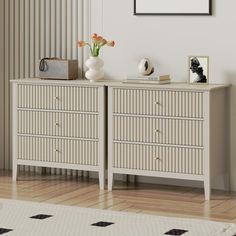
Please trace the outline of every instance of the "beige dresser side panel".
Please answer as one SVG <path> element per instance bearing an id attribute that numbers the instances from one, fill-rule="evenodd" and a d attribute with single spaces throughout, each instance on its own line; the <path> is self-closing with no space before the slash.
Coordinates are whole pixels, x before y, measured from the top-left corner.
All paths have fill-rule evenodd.
<path id="1" fill-rule="evenodd" d="M 211 162 L 211 170 L 212 176 L 224 175 L 229 172 L 229 125 L 228 127 L 229 117 L 228 103 L 227 96 L 228 96 L 227 89 L 223 89 L 219 90 L 213 91 L 212 90 L 210 98 L 211 102 L 210 113 L 211 117 L 210 130 L 210 140 Z M 225 184 L 227 189 L 229 186 L 229 180 L 225 179 Z M 225 178 L 229 178 L 229 176 L 225 176 Z"/>

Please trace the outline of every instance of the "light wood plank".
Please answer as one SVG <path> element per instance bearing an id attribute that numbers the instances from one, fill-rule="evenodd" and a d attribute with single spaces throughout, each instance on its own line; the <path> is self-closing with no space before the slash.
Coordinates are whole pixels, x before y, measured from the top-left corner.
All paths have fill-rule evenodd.
<path id="1" fill-rule="evenodd" d="M 197 218 L 229 222 L 236 222 L 236 193 L 231 193 L 220 191 L 213 191 L 211 201 L 204 201 L 204 194 L 202 189 L 182 187 L 177 187 L 160 185 L 142 184 L 137 185 L 133 184 L 127 184 L 120 182 L 116 182 L 116 187 L 111 193 L 107 190 L 100 190 L 98 184 L 98 179 L 93 179 L 81 178 L 70 176 L 70 177 L 54 175 L 44 175 L 24 174 L 20 173 L 18 181 L 14 183 L 11 178 L 11 174 L 5 171 L 0 173 L 0 198 L 14 199 L 31 201 L 67 205 L 94 208 L 137 213 L 150 214 L 176 217 Z"/>

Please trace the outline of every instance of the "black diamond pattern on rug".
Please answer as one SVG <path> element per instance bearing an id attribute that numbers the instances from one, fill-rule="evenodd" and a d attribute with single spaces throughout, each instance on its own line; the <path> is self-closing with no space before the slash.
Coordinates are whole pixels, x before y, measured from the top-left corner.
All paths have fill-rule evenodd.
<path id="1" fill-rule="evenodd" d="M 180 236 L 186 233 L 187 232 L 189 232 L 187 230 L 177 229 L 173 229 L 165 233 L 165 235 L 169 235 Z"/>
<path id="2" fill-rule="evenodd" d="M 11 231 L 13 231 L 13 229 L 0 228 L 0 235 L 7 233 Z"/>
<path id="3" fill-rule="evenodd" d="M 52 217 L 52 215 L 40 214 L 37 215 L 29 217 L 33 219 L 38 219 L 42 220 Z"/>
<path id="4" fill-rule="evenodd" d="M 92 226 L 105 227 L 106 227 L 110 225 L 115 224 L 111 222 L 107 222 L 101 221 L 93 224 L 92 225 Z"/>

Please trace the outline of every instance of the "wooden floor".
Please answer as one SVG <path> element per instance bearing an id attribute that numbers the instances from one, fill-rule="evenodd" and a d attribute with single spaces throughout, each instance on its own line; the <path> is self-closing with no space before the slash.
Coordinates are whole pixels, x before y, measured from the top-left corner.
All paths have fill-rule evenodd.
<path id="1" fill-rule="evenodd" d="M 179 187 L 156 185 L 138 184 L 116 183 L 115 188 L 113 192 L 104 191 L 100 191 L 98 187 L 98 181 L 93 179 L 71 177 L 67 177 L 52 175 L 37 175 L 21 174 L 17 182 L 13 183 L 11 179 L 10 173 L 0 172 L 0 198 L 5 198 L 59 204 L 93 208 L 106 209 L 117 211 L 121 211 L 139 213 L 186 217 L 210 219 L 219 221 L 236 222 L 236 193 L 228 193 L 220 191 L 213 191 L 212 201 L 205 203 L 202 189 Z"/>

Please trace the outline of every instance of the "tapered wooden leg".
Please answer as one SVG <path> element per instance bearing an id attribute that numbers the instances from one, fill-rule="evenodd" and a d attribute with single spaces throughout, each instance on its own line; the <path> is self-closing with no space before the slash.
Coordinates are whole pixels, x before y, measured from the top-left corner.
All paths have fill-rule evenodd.
<path id="1" fill-rule="evenodd" d="M 209 201 L 211 196 L 211 190 L 210 181 L 211 180 L 208 179 L 204 180 L 204 185 L 205 199 L 207 201 Z"/>
<path id="2" fill-rule="evenodd" d="M 105 186 L 105 175 L 104 171 L 99 171 L 99 185 L 101 190 L 104 190 Z"/>
<path id="3" fill-rule="evenodd" d="M 114 182 L 113 177 L 113 172 L 110 170 L 108 170 L 108 191 L 112 191 L 113 185 L 113 180 Z"/>
<path id="4" fill-rule="evenodd" d="M 12 177 L 13 181 L 16 181 L 17 179 L 17 175 L 18 167 L 16 163 L 13 163 L 13 173 Z"/>

